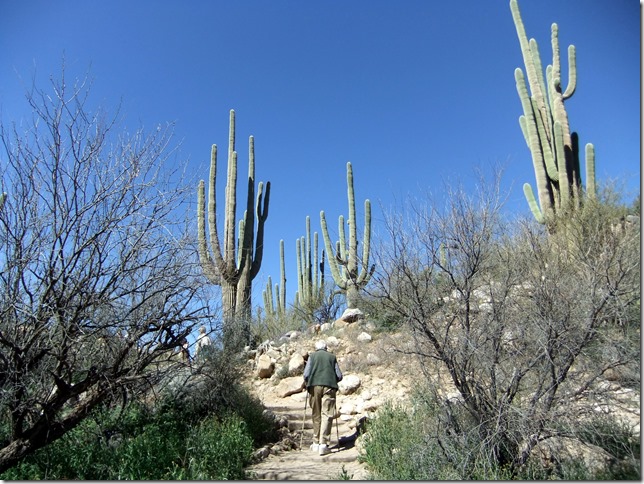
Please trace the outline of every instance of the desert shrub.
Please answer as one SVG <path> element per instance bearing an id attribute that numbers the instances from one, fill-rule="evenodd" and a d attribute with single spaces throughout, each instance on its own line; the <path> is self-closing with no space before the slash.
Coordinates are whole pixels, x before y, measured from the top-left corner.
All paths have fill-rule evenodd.
<path id="1" fill-rule="evenodd" d="M 371 478 L 378 480 L 601 480 L 640 479 L 639 441 L 628 427 L 606 417 L 599 418 L 581 425 L 577 437 L 580 443 L 593 444 L 605 450 L 613 457 L 607 465 L 599 470 L 589 468 L 582 458 L 568 455 L 553 455 L 554 460 L 545 466 L 539 458 L 530 459 L 519 469 L 513 469 L 507 465 L 499 465 L 494 456 L 488 453 L 484 434 L 474 425 L 474 421 L 464 405 L 458 402 L 436 399 L 425 389 L 420 389 L 413 395 L 409 408 L 387 403 L 380 409 L 377 416 L 369 422 L 364 442 L 364 451 L 361 457 L 366 464 Z"/>
<path id="2" fill-rule="evenodd" d="M 187 438 L 187 450 L 189 454 L 187 465 L 187 470 L 181 473 L 182 478 L 190 480 L 217 480 L 244 479 L 244 468 L 250 461 L 253 448 L 253 441 L 248 431 L 246 422 L 236 415 L 232 414 L 221 420 L 212 417 L 204 420 L 198 426 Z"/>
<path id="3" fill-rule="evenodd" d="M 182 419 L 181 414 L 166 406 L 161 410 L 151 413 L 134 404 L 122 414 L 122 425 L 114 419 L 116 415 L 122 412 L 114 410 L 95 415 L 57 441 L 28 457 L 0 476 L 3 480 L 38 480 L 43 479 L 66 480 L 116 480 L 243 479 L 243 469 L 250 461 L 253 448 L 253 438 L 243 418 L 231 412 L 223 417 L 210 416 L 195 423 Z"/>
<path id="4" fill-rule="evenodd" d="M 274 422 L 263 414 L 264 407 L 238 383 L 236 363 L 221 352 L 213 351 L 195 374 L 184 377 L 178 374 L 173 382 L 157 392 L 155 403 L 128 402 L 124 407 L 105 407 L 94 412 L 77 427 L 58 440 L 24 459 L 17 465 L 0 475 L 1 479 L 18 480 L 63 479 L 104 480 L 130 479 L 134 480 L 221 479 L 239 479 L 243 477 L 243 469 L 249 462 L 253 447 L 275 439 Z"/>
<path id="5" fill-rule="evenodd" d="M 611 457 L 609 465 L 596 476 L 590 477 L 595 479 L 622 480 L 641 480 L 640 458 L 641 452 L 640 435 L 635 435 L 631 427 L 626 424 L 606 416 L 599 416 L 591 420 L 580 424 L 576 437 L 583 442 L 599 447 L 608 453 Z"/>

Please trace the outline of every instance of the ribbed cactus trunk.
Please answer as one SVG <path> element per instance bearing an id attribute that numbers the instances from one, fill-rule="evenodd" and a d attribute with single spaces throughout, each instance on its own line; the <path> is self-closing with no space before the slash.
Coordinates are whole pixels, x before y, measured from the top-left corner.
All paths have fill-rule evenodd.
<path id="1" fill-rule="evenodd" d="M 254 141 L 253 136 L 249 137 L 249 161 L 246 208 L 243 219 L 239 221 L 239 234 L 236 230 L 237 154 L 235 150 L 235 113 L 231 109 L 230 116 L 227 179 L 225 195 L 223 253 L 219 239 L 217 223 L 216 188 L 217 156 L 217 145 L 212 145 L 209 184 L 208 207 L 208 220 L 210 251 L 206 231 L 205 185 L 203 179 L 198 185 L 198 216 L 199 258 L 205 274 L 211 283 L 221 286 L 224 323 L 224 341 L 232 341 L 232 335 L 228 334 L 237 326 L 241 326 L 241 338 L 248 343 L 250 334 L 252 280 L 256 277 L 261 265 L 263 252 L 264 224 L 267 218 L 270 192 L 270 181 L 266 185 L 266 192 L 264 196 L 262 182 L 258 183 L 257 197 L 255 197 L 255 174 Z M 254 232 L 257 218 L 257 233 Z"/>
<path id="2" fill-rule="evenodd" d="M 344 225 L 344 217 L 340 215 L 338 230 L 340 239 L 336 244 L 336 252 L 335 257 L 329 257 L 329 264 L 332 276 L 336 284 L 345 295 L 348 308 L 357 308 L 359 303 L 361 292 L 369 281 L 375 269 L 373 264 L 369 270 L 369 262 L 371 227 L 371 207 L 369 199 L 365 200 L 365 222 L 363 236 L 362 258 L 358 254 L 358 245 L 354 185 L 352 166 L 350 161 L 347 165 L 347 190 L 349 210 L 349 242 L 347 247 Z M 331 255 L 333 251 L 324 211 L 320 212 L 321 225 L 326 251 Z"/>

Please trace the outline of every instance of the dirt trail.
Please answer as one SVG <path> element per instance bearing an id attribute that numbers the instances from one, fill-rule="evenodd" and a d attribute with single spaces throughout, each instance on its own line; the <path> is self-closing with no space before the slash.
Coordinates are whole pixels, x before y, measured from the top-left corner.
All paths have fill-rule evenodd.
<path id="1" fill-rule="evenodd" d="M 363 480 L 367 478 L 365 465 L 358 462 L 358 451 L 354 445 L 355 431 L 350 428 L 348 423 L 340 419 L 336 420 L 331 436 L 331 453 L 322 457 L 315 451 L 310 450 L 310 446 L 313 442 L 312 425 L 309 408 L 307 406 L 302 441 L 302 449 L 284 451 L 277 454 L 271 454 L 264 460 L 247 468 L 248 478 L 256 480 L 338 480 L 350 478 L 354 480 Z M 293 434 L 299 447 L 301 433 L 303 426 L 305 392 L 282 398 L 268 394 L 260 397 L 266 407 L 278 416 L 283 416 L 287 418 L 289 431 Z M 338 448 L 338 435 L 342 445 Z M 343 396 L 338 395 L 338 404 Z"/>

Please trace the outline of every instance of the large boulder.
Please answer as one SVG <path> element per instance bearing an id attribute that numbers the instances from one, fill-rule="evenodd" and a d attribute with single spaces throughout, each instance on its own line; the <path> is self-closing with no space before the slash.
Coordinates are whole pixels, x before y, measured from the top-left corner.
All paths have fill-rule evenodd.
<path id="1" fill-rule="evenodd" d="M 353 393 L 360 387 L 361 383 L 360 378 L 356 375 L 345 375 L 342 380 L 338 384 L 339 388 L 339 392 L 344 395 L 348 395 Z"/>
<path id="2" fill-rule="evenodd" d="M 289 374 L 296 374 L 301 373 L 304 369 L 305 365 L 305 361 L 303 356 L 299 353 L 294 353 L 291 357 L 288 364 L 288 368 Z"/>
<path id="3" fill-rule="evenodd" d="M 273 375 L 275 368 L 275 364 L 273 360 L 267 354 L 263 354 L 258 358 L 257 362 L 256 373 L 257 377 L 262 378 L 269 378 Z"/>
<path id="4" fill-rule="evenodd" d="M 352 323 L 364 318 L 364 313 L 360 309 L 354 308 L 347 308 L 339 319 L 342 321 L 349 323 Z"/>
<path id="5" fill-rule="evenodd" d="M 364 343 L 369 342 L 372 340 L 372 336 L 369 334 L 365 332 L 362 332 L 358 335 L 357 340 L 359 342 Z"/>
<path id="6" fill-rule="evenodd" d="M 280 397 L 284 398 L 297 393 L 304 391 L 303 380 L 301 376 L 291 377 L 283 378 L 275 388 L 275 394 Z"/>

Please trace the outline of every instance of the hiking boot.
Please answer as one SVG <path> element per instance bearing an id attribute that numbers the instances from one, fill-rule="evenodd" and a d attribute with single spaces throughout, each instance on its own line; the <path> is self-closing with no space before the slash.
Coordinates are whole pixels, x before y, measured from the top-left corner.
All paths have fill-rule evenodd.
<path id="1" fill-rule="evenodd" d="M 319 444 L 315 443 L 313 443 L 312 445 L 311 443 L 310 450 L 314 451 L 318 451 L 319 449 Z"/>
<path id="2" fill-rule="evenodd" d="M 331 451 L 326 444 L 319 444 L 319 455 L 322 456 L 331 453 Z"/>

